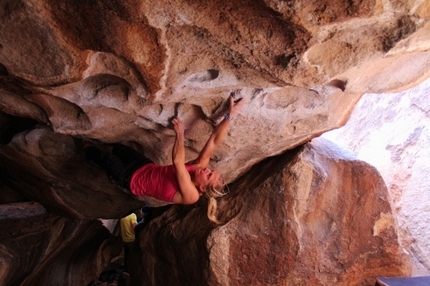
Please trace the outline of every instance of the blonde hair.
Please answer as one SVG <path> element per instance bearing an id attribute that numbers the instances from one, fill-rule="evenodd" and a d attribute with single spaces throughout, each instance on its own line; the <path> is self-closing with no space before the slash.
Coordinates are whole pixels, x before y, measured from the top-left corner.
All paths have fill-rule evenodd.
<path id="1" fill-rule="evenodd" d="M 209 198 L 218 198 L 228 194 L 228 187 L 224 185 L 224 181 L 222 177 L 220 177 L 220 181 L 219 182 L 215 182 L 206 186 L 204 189 L 205 189 L 205 192 L 204 192 L 208 199 Z"/>
<path id="2" fill-rule="evenodd" d="M 226 194 L 224 191 L 224 187 L 222 186 L 206 186 L 204 194 L 205 194 L 207 198 L 216 198 L 224 196 Z"/>
<path id="3" fill-rule="evenodd" d="M 229 193 L 229 189 L 227 185 L 224 185 L 224 182 L 222 178 L 220 178 L 220 182 L 206 186 L 205 191 L 206 189 L 205 194 L 208 199 L 208 204 L 207 215 L 208 219 L 218 225 L 220 225 L 224 222 L 219 221 L 217 217 L 217 211 L 218 207 L 217 198 L 224 196 Z"/>
<path id="4" fill-rule="evenodd" d="M 218 220 L 216 215 L 217 213 L 217 206 L 218 208 L 217 202 L 215 198 L 209 198 L 208 203 L 207 215 L 208 219 L 218 225 L 222 224 L 222 222 Z"/>

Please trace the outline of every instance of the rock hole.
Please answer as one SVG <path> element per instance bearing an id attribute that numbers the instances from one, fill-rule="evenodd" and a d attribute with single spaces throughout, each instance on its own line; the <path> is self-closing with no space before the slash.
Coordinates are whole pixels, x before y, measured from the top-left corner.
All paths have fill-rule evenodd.
<path id="1" fill-rule="evenodd" d="M 347 83 L 347 80 L 338 79 L 334 79 L 332 80 L 327 84 L 335 87 L 336 87 L 342 90 L 343 91 L 345 91 Z"/>
<path id="2" fill-rule="evenodd" d="M 283 54 L 284 55 L 280 55 L 275 58 L 275 65 L 281 66 L 282 68 L 286 68 L 289 64 L 291 61 L 295 56 L 296 55 L 292 54 L 287 55 Z"/>
<path id="3" fill-rule="evenodd" d="M 6 67 L 4 65 L 0 63 L 0 76 L 7 76 L 9 74 Z M 1 49 L 1 45 L 0 43 L 0 47 Z"/>
<path id="4" fill-rule="evenodd" d="M 198 73 L 194 75 L 190 78 L 190 82 L 202 82 L 211 81 L 215 79 L 219 76 L 219 70 L 212 69 L 208 69 L 208 70 Z"/>

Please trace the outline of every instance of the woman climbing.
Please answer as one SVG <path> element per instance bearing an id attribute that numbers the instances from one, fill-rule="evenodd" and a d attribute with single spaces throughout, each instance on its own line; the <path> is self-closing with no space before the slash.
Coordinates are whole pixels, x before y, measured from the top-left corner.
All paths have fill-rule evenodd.
<path id="1" fill-rule="evenodd" d="M 172 165 L 162 166 L 156 164 L 133 149 L 123 145 L 114 146 L 111 153 L 104 153 L 99 149 L 93 146 L 87 148 L 86 159 L 93 161 L 98 165 L 105 169 L 109 177 L 116 181 L 122 188 L 139 197 L 150 197 L 170 203 L 179 204 L 192 204 L 198 201 L 200 195 L 205 194 L 212 198 L 224 195 L 224 183 L 220 172 L 208 169 L 210 159 L 216 148 L 223 141 L 231 121 L 238 113 L 244 104 L 244 99 L 235 102 L 232 96 L 229 96 L 229 111 L 225 114 L 224 118 L 216 127 L 196 159 L 185 163 L 184 130 L 183 122 L 178 118 L 174 118 L 172 121 L 176 135 L 172 153 Z"/>

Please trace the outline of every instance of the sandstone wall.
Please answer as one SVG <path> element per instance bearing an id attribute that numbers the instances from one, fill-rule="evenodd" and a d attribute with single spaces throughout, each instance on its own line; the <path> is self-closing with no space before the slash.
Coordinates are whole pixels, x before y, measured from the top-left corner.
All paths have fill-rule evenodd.
<path id="1" fill-rule="evenodd" d="M 50 214 L 40 204 L 33 202 L 23 202 L 0 205 L 0 222 L 1 226 L 0 237 L 0 285 L 24 285 L 28 286 L 39 285 L 87 285 L 97 277 L 112 258 L 119 255 L 122 249 L 121 241 L 113 235 L 97 220 L 72 220 Z"/>
<path id="2" fill-rule="evenodd" d="M 375 168 L 362 161 L 356 160 L 350 153 L 323 139 L 315 139 L 304 147 L 265 161 L 255 166 L 244 176 L 230 186 L 231 193 L 219 201 L 216 216 L 221 224 L 217 226 L 204 216 L 208 208 L 207 202 L 201 202 L 194 208 L 174 206 L 152 221 L 148 227 L 139 232 L 130 266 L 134 285 L 349 285 L 375 285 L 376 276 L 402 276 L 410 274 L 410 264 L 407 256 L 399 246 L 395 221 L 383 179 Z M 271 175 L 261 171 L 270 169 Z"/>
<path id="3" fill-rule="evenodd" d="M 430 81 L 428 80 L 414 88 L 400 93 L 374 94 L 365 94 L 354 110 L 349 121 L 343 128 L 324 134 L 325 137 L 344 146 L 356 153 L 357 157 L 375 166 L 381 173 L 387 185 L 394 213 L 399 225 L 399 235 L 402 245 L 411 256 L 414 262 L 414 275 L 430 275 L 430 246 L 428 238 L 430 234 L 430 217 L 429 213 L 430 191 L 430 179 L 428 175 L 428 162 L 429 152 L 428 146 L 430 135 L 429 107 Z"/>
<path id="4" fill-rule="evenodd" d="M 177 115 L 185 122 L 187 159 L 194 159 L 226 110 L 228 95 L 247 100 L 242 112 L 234 121 L 225 140 L 211 160 L 211 166 L 221 171 L 228 183 L 233 183 L 260 162 L 307 143 L 327 131 L 341 127 L 347 122 L 350 113 L 363 94 L 403 90 L 426 80 L 430 73 L 430 9 L 428 1 L 369 0 L 341 1 L 210 0 L 202 2 L 185 0 L 153 1 L 127 0 L 123 1 L 3 0 L 0 7 L 0 204 L 38 202 L 51 215 L 74 221 L 119 218 L 145 203 L 123 193 L 109 181 L 103 171 L 84 161 L 83 146 L 86 141 L 107 149 L 115 142 L 129 145 L 160 164 L 169 164 L 174 134 L 169 121 Z M 108 259 L 88 258 L 84 250 L 67 262 L 47 257 L 46 268 L 38 270 L 28 281 L 49 280 L 52 273 L 46 269 L 57 262 L 59 268 L 87 261 L 70 273 L 90 279 L 83 266 L 87 263 L 104 263 Z M 348 282 L 359 271 L 349 259 L 348 269 L 342 277 Z M 209 282 L 226 279 L 234 282 L 234 277 L 218 273 L 214 266 Z M 35 269 L 33 261 L 27 261 L 24 254 L 17 254 L 24 269 Z M 202 217 L 193 223 L 209 232 L 204 211 Z M 383 249 L 394 245 L 382 239 L 372 244 Z M 339 266 L 326 262 L 330 273 L 337 273 Z M 309 274 L 323 284 L 332 278 Z M 396 274 L 406 273 L 393 257 Z M 299 188 L 288 193 L 292 197 L 307 189 Z M 346 205 L 358 200 L 353 196 L 343 200 Z M 17 277 L 13 269 L 1 277 Z M 205 262 L 205 258 L 190 256 L 189 260 Z M 227 205 L 220 204 L 219 211 L 228 213 Z M 5 258 L 13 247 L 8 245 L 3 252 Z M 99 246 L 96 235 L 87 240 Z M 270 177 L 273 170 L 264 168 L 264 175 Z M 277 281 L 293 278 L 283 273 Z M 300 270 L 291 274 L 301 281 Z M 368 221 L 367 227 L 374 224 L 375 215 Z M 324 256 L 320 256 L 340 261 L 342 257 Z M 194 210 L 184 208 L 183 217 Z M 202 232 L 201 241 L 206 241 L 207 232 Z M 245 205 L 246 213 L 254 210 Z M 378 274 L 368 272 L 368 278 Z M 16 216 L 26 215 L 17 210 Z M 53 225 L 46 222 L 45 229 Z"/>

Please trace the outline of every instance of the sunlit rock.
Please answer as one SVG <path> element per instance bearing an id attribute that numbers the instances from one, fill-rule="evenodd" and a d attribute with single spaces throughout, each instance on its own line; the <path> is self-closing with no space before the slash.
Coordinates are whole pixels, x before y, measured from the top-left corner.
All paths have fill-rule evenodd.
<path id="1" fill-rule="evenodd" d="M 429 211 L 430 193 L 428 189 L 430 182 L 428 170 L 430 122 L 429 117 L 430 107 L 428 98 L 430 93 L 430 80 L 426 81 L 418 86 L 405 92 L 380 94 L 366 94 L 355 108 L 346 126 L 323 135 L 325 137 L 344 146 L 356 153 L 358 158 L 370 163 L 379 170 L 387 185 L 394 213 L 399 225 L 399 236 L 401 244 L 410 255 L 414 264 L 414 275 L 428 275 L 430 271 L 430 246 L 428 238 L 430 231 L 430 218 Z"/>

